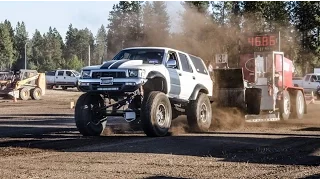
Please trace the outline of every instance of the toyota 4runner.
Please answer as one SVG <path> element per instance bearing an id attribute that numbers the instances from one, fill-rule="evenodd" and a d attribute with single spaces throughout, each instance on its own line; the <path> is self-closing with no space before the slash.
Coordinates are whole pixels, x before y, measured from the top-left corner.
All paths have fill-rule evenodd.
<path id="1" fill-rule="evenodd" d="M 107 125 L 107 121 L 110 116 L 123 116 L 133 130 L 141 128 L 147 136 L 166 136 L 170 128 L 172 119 L 184 114 L 187 116 L 188 123 L 191 130 L 203 132 L 208 130 L 211 124 L 212 114 L 211 104 L 212 88 L 213 84 L 208 71 L 202 59 L 184 52 L 169 48 L 161 47 L 133 47 L 121 50 L 112 60 L 106 61 L 101 65 L 84 67 L 81 71 L 81 76 L 78 82 L 78 89 L 86 93 L 81 95 L 77 101 L 75 108 L 75 119 L 76 125 L 81 134 L 87 136 L 99 136 Z"/>

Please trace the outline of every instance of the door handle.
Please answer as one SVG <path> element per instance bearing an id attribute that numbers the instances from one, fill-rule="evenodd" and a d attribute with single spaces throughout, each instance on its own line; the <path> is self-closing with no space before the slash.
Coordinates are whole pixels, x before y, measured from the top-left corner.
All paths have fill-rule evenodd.
<path id="1" fill-rule="evenodd" d="M 193 80 L 195 80 L 195 76 L 192 76 Z"/>
<path id="2" fill-rule="evenodd" d="M 179 73 L 177 74 L 180 76 L 183 74 Z"/>
<path id="3" fill-rule="evenodd" d="M 63 78 L 66 79 L 66 77 Z"/>

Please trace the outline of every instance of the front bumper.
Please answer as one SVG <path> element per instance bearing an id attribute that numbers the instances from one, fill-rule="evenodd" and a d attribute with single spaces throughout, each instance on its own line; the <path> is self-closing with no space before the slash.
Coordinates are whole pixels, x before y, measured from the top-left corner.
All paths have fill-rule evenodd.
<path id="1" fill-rule="evenodd" d="M 102 85 L 100 79 L 79 79 L 78 83 L 78 87 L 80 91 L 85 92 L 108 92 L 112 93 L 113 92 L 118 93 L 133 92 L 140 88 L 147 80 L 142 78 L 114 78 L 112 84 L 110 85 Z"/>

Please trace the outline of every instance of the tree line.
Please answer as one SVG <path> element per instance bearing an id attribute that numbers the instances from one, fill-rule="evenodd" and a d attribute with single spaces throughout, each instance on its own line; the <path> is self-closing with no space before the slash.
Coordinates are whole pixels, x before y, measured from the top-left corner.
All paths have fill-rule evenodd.
<path id="1" fill-rule="evenodd" d="M 298 73 L 302 74 L 312 71 L 314 67 L 320 67 L 320 2 L 314 1 L 196 1 L 181 2 L 183 8 L 179 16 L 180 22 L 171 22 L 167 10 L 167 3 L 159 1 L 121 1 L 114 5 L 108 16 L 109 24 L 101 26 L 94 36 L 88 28 L 82 29 L 75 28 L 70 24 L 64 40 L 56 28 L 50 27 L 47 33 L 41 34 L 37 29 L 30 37 L 23 22 L 18 22 L 14 29 L 8 19 L 0 23 L 0 69 L 24 68 L 25 46 L 27 50 L 27 68 L 36 69 L 41 72 L 58 68 L 79 69 L 84 66 L 88 65 L 89 53 L 91 65 L 101 64 L 103 60 L 110 59 L 123 48 L 134 46 L 166 46 L 183 50 L 203 58 L 207 64 L 214 62 L 215 54 L 228 53 L 230 66 L 237 66 L 239 58 L 239 40 L 245 33 L 260 32 L 281 32 L 281 49 L 289 59 L 293 60 Z"/>

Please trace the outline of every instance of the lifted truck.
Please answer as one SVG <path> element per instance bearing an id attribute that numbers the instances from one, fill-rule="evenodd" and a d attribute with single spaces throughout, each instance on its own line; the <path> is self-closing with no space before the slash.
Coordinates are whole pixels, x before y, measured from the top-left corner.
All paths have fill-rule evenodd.
<path id="1" fill-rule="evenodd" d="M 78 89 L 86 93 L 80 96 L 75 107 L 75 119 L 76 125 L 81 134 L 85 136 L 99 136 L 107 125 L 108 118 L 112 116 L 123 116 L 133 129 L 141 127 L 147 136 L 163 136 L 167 135 L 172 120 L 182 114 L 186 114 L 190 128 L 191 130 L 199 132 L 208 131 L 211 124 L 212 114 L 211 104 L 210 100 L 212 95 L 212 81 L 208 71 L 202 59 L 184 52 L 169 48 L 163 47 L 134 47 L 121 50 L 111 61 L 107 61 L 101 65 L 84 67 L 81 71 L 81 76 L 78 82 Z M 129 107 L 123 111 L 118 110 L 125 105 Z M 112 99 L 117 103 L 111 104 Z"/>

